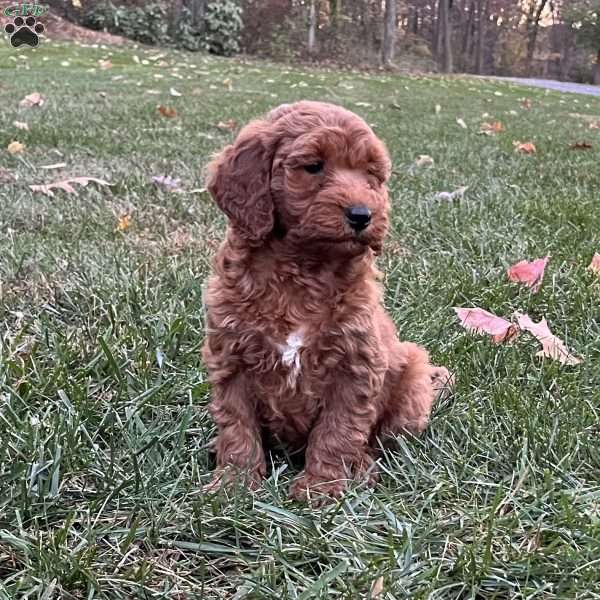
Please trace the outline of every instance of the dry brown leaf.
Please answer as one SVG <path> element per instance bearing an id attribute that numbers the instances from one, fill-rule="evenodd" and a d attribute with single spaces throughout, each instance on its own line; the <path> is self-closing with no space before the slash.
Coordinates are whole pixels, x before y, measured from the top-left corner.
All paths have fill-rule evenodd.
<path id="1" fill-rule="evenodd" d="M 599 253 L 595 253 L 592 259 L 590 264 L 587 268 L 593 273 L 597 275 L 600 275 L 600 255 Z"/>
<path id="2" fill-rule="evenodd" d="M 92 182 L 102 186 L 110 186 L 111 184 L 103 180 L 91 177 L 78 177 L 42 185 L 29 185 L 30 189 L 35 192 L 40 192 L 53 198 L 54 194 L 53 190 L 60 190 L 77 195 L 77 190 L 70 184 L 77 184 L 85 187 L 88 183 Z"/>
<path id="3" fill-rule="evenodd" d="M 486 122 L 482 123 L 480 129 L 480 133 L 488 135 L 493 135 L 504 131 L 504 126 L 499 120 L 494 122 Z"/>
<path id="4" fill-rule="evenodd" d="M 13 124 L 17 129 L 24 130 L 29 130 L 29 127 L 27 123 L 26 122 L 18 121 L 14 121 Z"/>
<path id="5" fill-rule="evenodd" d="M 589 125 L 589 129 L 600 129 L 600 122 L 596 121 L 592 121 Z"/>
<path id="6" fill-rule="evenodd" d="M 527 142 L 513 141 L 513 145 L 515 149 L 515 152 L 526 154 L 536 154 L 537 150 L 533 142 Z"/>
<path id="7" fill-rule="evenodd" d="M 510 341 L 518 335 L 518 331 L 512 323 L 506 320 L 480 308 L 465 308 L 455 307 L 454 309 L 463 327 L 468 331 L 476 333 L 489 334 L 493 342 L 497 344 Z"/>
<path id="8" fill-rule="evenodd" d="M 541 286 L 546 266 L 550 256 L 531 261 L 523 260 L 513 265 L 507 269 L 507 274 L 509 279 L 514 282 L 520 282 L 531 288 L 534 293 L 538 292 Z"/>
<path id="9" fill-rule="evenodd" d="M 40 107 L 44 104 L 45 100 L 43 96 L 37 92 L 32 93 L 26 96 L 19 102 L 19 106 L 28 108 L 36 106 Z"/>
<path id="10" fill-rule="evenodd" d="M 572 150 L 585 150 L 592 149 L 592 144 L 591 142 L 583 141 L 579 141 L 569 145 L 569 149 Z"/>
<path id="11" fill-rule="evenodd" d="M 101 70 L 107 70 L 113 67 L 112 63 L 109 59 L 105 60 L 100 59 L 98 62 L 99 66 Z"/>
<path id="12" fill-rule="evenodd" d="M 371 599 L 375 598 L 379 596 L 383 590 L 384 584 L 384 580 L 383 575 L 374 580 L 370 592 L 370 597 Z"/>
<path id="13" fill-rule="evenodd" d="M 551 358 L 559 361 L 563 364 L 570 365 L 576 365 L 582 363 L 582 359 L 571 354 L 561 339 L 551 333 L 545 318 L 542 318 L 539 323 L 535 323 L 527 314 L 516 312 L 514 317 L 518 326 L 521 331 L 527 331 L 533 335 L 542 345 L 542 350 L 536 354 L 538 356 Z"/>
<path id="14" fill-rule="evenodd" d="M 234 119 L 230 119 L 225 121 L 219 121 L 216 126 L 216 127 L 220 129 L 235 130 L 237 127 L 237 123 Z"/>
<path id="15" fill-rule="evenodd" d="M 16 141 L 12 141 L 12 142 L 8 144 L 7 149 L 8 152 L 13 155 L 18 154 L 23 152 L 25 148 L 25 145 L 20 142 Z"/>
<path id="16" fill-rule="evenodd" d="M 229 91 L 231 91 L 233 90 L 233 86 L 232 81 L 230 78 L 226 78 L 222 83 Z"/>
<path id="17" fill-rule="evenodd" d="M 521 106 L 522 108 L 526 109 L 530 109 L 532 105 L 531 100 L 530 100 L 526 98 L 522 101 Z"/>
<path id="18" fill-rule="evenodd" d="M 117 231 L 125 231 L 130 228 L 131 224 L 131 216 L 127 214 L 120 217 L 119 217 L 116 228 Z"/>
<path id="19" fill-rule="evenodd" d="M 172 107 L 160 105 L 157 107 L 160 114 L 164 117 L 169 118 L 173 118 L 177 116 L 177 110 L 173 107 Z"/>

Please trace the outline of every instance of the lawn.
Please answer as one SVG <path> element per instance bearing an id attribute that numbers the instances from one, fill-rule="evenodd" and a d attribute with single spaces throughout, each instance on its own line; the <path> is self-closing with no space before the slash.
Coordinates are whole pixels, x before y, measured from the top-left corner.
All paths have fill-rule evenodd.
<path id="1" fill-rule="evenodd" d="M 588 126 L 600 117 L 600 98 L 552 93 L 481 80 L 358 73 L 222 59 L 155 49 L 88 47 L 47 42 L 36 50 L 0 49 L 0 598 L 173 598 L 306 600 L 310 598 L 600 598 L 600 279 L 585 268 L 600 247 L 600 130 Z M 210 442 L 216 432 L 206 409 L 211 390 L 198 352 L 204 339 L 200 289 L 225 223 L 203 188 L 203 167 L 211 154 L 234 138 L 230 129 L 280 103 L 304 98 L 333 101 L 360 113 L 386 142 L 393 157 L 393 221 L 386 252 L 379 261 L 385 276 L 385 300 L 403 338 L 423 344 L 458 376 L 456 394 L 436 406 L 429 431 L 419 439 L 402 439 L 381 457 L 382 481 L 374 491 L 356 485 L 340 502 L 318 510 L 289 501 L 286 490 L 299 467 L 283 454 L 274 455 L 272 473 L 258 492 L 204 494 L 212 466 Z M 479 306 L 505 317 L 518 308 L 547 323 L 584 362 L 574 367 L 536 357 L 537 343 L 525 337 L 497 347 L 484 337 L 469 334 L 458 325 L 453 306 Z M 508 281 L 505 269 L 516 261 L 551 256 L 539 294 Z M 48 197 L 28 187 L 76 176 L 93 176 L 112 183 Z M 185 194 L 152 184 L 152 176 L 177 177 Z M 43 106 L 19 108 L 19 100 L 35 91 L 46 97 Z M 504 130 L 492 136 L 479 133 L 481 122 L 502 121 Z M 435 193 L 469 186 L 463 197 L 444 202 Z M 535 143 L 536 155 L 515 153 L 516 141 Z M 593 149 L 569 150 L 570 143 L 591 141 Z M 433 166 L 415 166 L 418 155 L 432 156 Z M 14 140 L 26 147 L 12 155 L 5 148 Z M 176 109 L 175 117 L 161 116 L 158 105 Z M 14 121 L 27 122 L 28 130 L 15 128 Z"/>

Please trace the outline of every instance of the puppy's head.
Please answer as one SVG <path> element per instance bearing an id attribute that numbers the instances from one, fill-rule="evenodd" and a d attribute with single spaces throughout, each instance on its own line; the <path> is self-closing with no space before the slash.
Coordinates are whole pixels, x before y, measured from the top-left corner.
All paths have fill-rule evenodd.
<path id="1" fill-rule="evenodd" d="M 386 148 L 364 121 L 351 112 L 331 104 L 305 101 L 276 108 L 265 119 L 252 122 L 242 130 L 234 144 L 226 148 L 209 166 L 209 190 L 237 233 L 251 243 L 258 245 L 273 237 L 281 239 L 292 248 L 304 253 L 332 253 L 352 256 L 360 254 L 370 247 L 376 252 L 380 251 L 387 230 L 389 206 L 386 183 L 390 173 L 390 161 Z"/>

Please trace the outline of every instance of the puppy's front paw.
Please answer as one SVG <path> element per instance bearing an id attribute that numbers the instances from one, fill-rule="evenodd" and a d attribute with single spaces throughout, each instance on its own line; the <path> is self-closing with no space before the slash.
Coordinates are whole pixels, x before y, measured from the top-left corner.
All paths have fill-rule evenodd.
<path id="1" fill-rule="evenodd" d="M 292 499 L 303 502 L 308 502 L 313 506 L 320 506 L 342 496 L 346 489 L 348 480 L 344 479 L 339 479 L 331 481 L 325 481 L 320 478 L 303 471 L 300 476 L 294 480 L 290 487 L 289 495 Z"/>
<path id="2" fill-rule="evenodd" d="M 450 396 L 454 390 L 456 383 L 455 377 L 450 373 L 446 367 L 440 366 L 434 366 L 431 371 L 431 380 L 433 388 L 435 392 L 435 396 L 437 400 L 443 400 Z"/>

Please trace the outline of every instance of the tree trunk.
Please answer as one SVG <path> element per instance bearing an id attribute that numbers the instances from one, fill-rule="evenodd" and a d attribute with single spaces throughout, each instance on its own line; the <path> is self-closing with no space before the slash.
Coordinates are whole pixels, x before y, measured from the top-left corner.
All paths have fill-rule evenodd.
<path id="1" fill-rule="evenodd" d="M 596 85 L 600 85 L 600 49 L 598 49 L 597 54 L 596 60 L 596 64 L 593 67 L 593 84 Z"/>
<path id="2" fill-rule="evenodd" d="M 192 26 L 196 27 L 203 24 L 205 16 L 207 0 L 191 0 L 191 10 Z"/>
<path id="3" fill-rule="evenodd" d="M 441 61 L 443 46 L 443 38 L 441 22 L 442 8 L 442 4 L 445 0 L 438 0 L 436 5 L 434 9 L 435 10 L 434 37 L 433 43 L 434 53 L 436 60 Z"/>
<path id="4" fill-rule="evenodd" d="M 527 15 L 527 20 L 526 24 L 527 32 L 526 72 L 529 77 L 531 74 L 539 26 L 540 19 L 548 0 L 538 0 L 539 4 L 536 11 L 536 3 L 532 2 L 530 9 Z"/>
<path id="5" fill-rule="evenodd" d="M 469 71 L 471 67 L 470 58 L 470 52 L 472 45 L 474 12 L 474 0 L 471 0 L 466 19 L 463 23 L 463 33 L 462 37 L 463 41 L 462 48 L 462 69 L 465 71 Z M 463 8 L 463 14 L 466 7 L 466 2 Z"/>
<path id="6" fill-rule="evenodd" d="M 383 46 L 382 61 L 384 67 L 390 67 L 393 63 L 396 29 L 396 0 L 386 0 L 385 3 L 384 24 L 383 39 Z"/>
<path id="7" fill-rule="evenodd" d="M 307 49 L 310 56 L 314 55 L 315 49 L 316 31 L 317 21 L 316 0 L 310 0 L 309 11 L 309 21 L 308 42 Z"/>
<path id="8" fill-rule="evenodd" d="M 478 33 L 477 42 L 476 65 L 475 69 L 477 74 L 483 74 L 485 69 L 485 57 L 484 53 L 485 47 L 485 40 L 487 28 L 486 26 L 489 15 L 489 0 L 479 0 L 479 10 Z"/>
<path id="9" fill-rule="evenodd" d="M 445 73 L 450 73 L 453 71 L 452 48 L 451 30 L 449 14 L 450 4 L 450 0 L 440 0 L 439 31 L 439 35 L 442 39 L 443 57 L 442 68 Z"/>
<path id="10" fill-rule="evenodd" d="M 183 4 L 182 0 L 174 0 L 170 8 L 168 18 L 168 29 L 167 27 L 168 34 L 173 40 L 177 35 L 182 14 Z"/>

